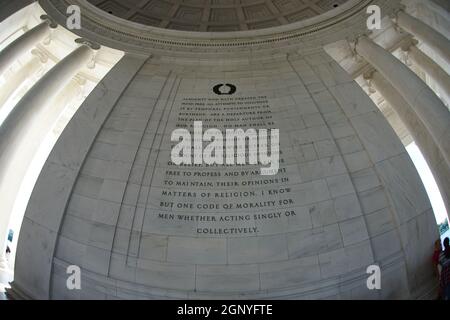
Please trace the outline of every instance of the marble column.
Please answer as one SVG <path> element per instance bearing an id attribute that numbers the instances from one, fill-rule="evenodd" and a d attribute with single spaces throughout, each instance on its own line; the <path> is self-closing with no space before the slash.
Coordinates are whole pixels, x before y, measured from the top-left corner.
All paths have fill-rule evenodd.
<path id="1" fill-rule="evenodd" d="M 12 75 L 8 77 L 6 82 L 2 85 L 2 89 L 0 93 L 0 111 L 4 106 L 4 105 L 17 89 L 28 79 L 36 74 L 48 60 L 48 59 L 43 53 L 36 49 L 31 51 L 34 57 L 23 66 L 16 72 Z"/>
<path id="2" fill-rule="evenodd" d="M 428 85 L 424 82 L 411 70 L 399 60 L 390 53 L 367 37 L 362 35 L 356 42 L 356 51 L 360 55 L 378 71 L 396 89 L 412 108 L 429 132 L 446 161 L 448 166 L 450 166 L 450 112 L 444 104 Z"/>
<path id="3" fill-rule="evenodd" d="M 407 7 L 414 9 L 414 16 L 420 20 L 427 24 L 437 31 L 442 34 L 450 40 L 450 10 L 445 10 L 442 5 L 433 0 L 408 0 Z M 446 0 L 441 0 L 448 3 L 447 7 L 450 7 L 450 1 Z"/>
<path id="4" fill-rule="evenodd" d="M 402 47 L 402 50 L 407 53 L 408 60 L 417 66 L 433 80 L 439 88 L 440 94 L 443 95 L 443 99 L 450 104 L 450 75 L 444 70 L 440 66 L 424 53 L 416 46 L 417 42 L 414 41 Z"/>
<path id="5" fill-rule="evenodd" d="M 0 127 L 0 248 L 1 252 L 0 257 L 4 256 L 7 230 L 14 203 L 25 173 L 45 136 L 40 136 L 35 133 L 42 133 L 43 125 L 38 119 L 43 116 L 52 114 L 48 108 L 53 106 L 50 103 L 69 83 L 78 72 L 91 61 L 94 52 L 85 41 L 80 46 L 64 58 L 43 76 L 25 95 L 17 104 Z"/>
<path id="6" fill-rule="evenodd" d="M 428 25 L 416 18 L 411 16 L 403 11 L 399 11 L 396 15 L 396 22 L 399 27 L 409 33 L 415 36 L 419 40 L 425 43 L 437 53 L 446 63 L 450 64 L 450 40 L 440 33 Z"/>
<path id="7" fill-rule="evenodd" d="M 56 28 L 56 25 L 50 20 L 45 16 L 40 17 L 45 20 L 33 28 L 26 32 L 21 36 L 15 40 L 0 52 L 0 76 L 11 66 L 11 64 L 19 58 L 24 54 L 28 52 L 36 46 L 40 42 L 50 35 L 51 28 Z"/>
<path id="8" fill-rule="evenodd" d="M 441 193 L 447 212 L 450 212 L 450 171 L 448 167 L 432 137 L 429 133 L 427 129 L 417 116 L 411 107 L 405 100 L 379 72 L 371 71 L 364 75 L 370 86 L 374 88 L 386 101 L 397 115 L 411 135 L 427 162 L 432 172 Z"/>
<path id="9" fill-rule="evenodd" d="M 40 124 L 33 129 L 34 136 L 43 137 L 41 145 L 32 161 L 31 168 L 27 170 L 25 176 L 27 183 L 22 183 L 19 190 L 19 194 L 23 197 L 28 198 L 31 194 L 40 172 L 32 169 L 43 167 L 49 155 L 60 135 L 73 115 L 76 111 L 83 93 L 83 88 L 88 81 L 80 75 L 76 75 L 70 82 L 52 101 L 42 116 L 36 119 Z M 14 216 L 10 217 L 9 228 L 18 232 L 20 228 L 27 205 L 27 201 L 15 201 L 13 210 Z M 12 242 L 12 253 L 9 258 L 9 265 L 14 267 L 18 238 L 17 233 Z"/>

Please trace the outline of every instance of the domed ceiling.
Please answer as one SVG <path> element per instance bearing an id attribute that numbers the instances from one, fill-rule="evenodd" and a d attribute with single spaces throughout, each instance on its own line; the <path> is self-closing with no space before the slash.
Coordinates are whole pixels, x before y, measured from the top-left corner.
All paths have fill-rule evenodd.
<path id="1" fill-rule="evenodd" d="M 322 14 L 343 4 L 349 0 L 87 0 L 92 4 L 111 14 L 121 18 L 146 25 L 169 29 L 192 31 L 218 32 L 260 29 L 283 25 L 307 19 Z"/>

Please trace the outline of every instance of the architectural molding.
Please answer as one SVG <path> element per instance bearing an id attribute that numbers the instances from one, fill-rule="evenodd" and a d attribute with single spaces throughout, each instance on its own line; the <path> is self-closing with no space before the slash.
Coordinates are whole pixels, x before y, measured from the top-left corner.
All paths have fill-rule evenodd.
<path id="1" fill-rule="evenodd" d="M 58 26 L 59 25 L 55 22 L 56 21 L 49 16 L 47 15 L 42 15 L 40 16 L 41 20 L 46 21 L 51 29 L 56 29 Z"/>
<path id="2" fill-rule="evenodd" d="M 388 51 L 392 53 L 394 52 L 406 44 L 410 43 L 412 41 L 413 37 L 413 36 L 408 34 L 404 34 L 404 36 L 398 41 L 394 43 L 394 44 L 387 48 L 384 48 Z M 364 65 L 362 65 L 359 69 L 352 73 L 352 78 L 355 79 L 365 74 L 374 68 L 361 57 L 361 61 L 364 61 Z M 357 53 L 355 55 L 359 56 Z"/>
<path id="3" fill-rule="evenodd" d="M 101 46 L 97 43 L 88 39 L 84 38 L 78 38 L 74 40 L 76 41 L 75 42 L 79 44 L 85 45 L 89 47 L 93 50 L 96 51 L 100 50 Z"/>
<path id="4" fill-rule="evenodd" d="M 119 49 L 124 49 L 134 52 L 139 52 L 151 50 L 169 50 L 173 52 L 197 52 L 208 53 L 239 52 L 272 47 L 276 44 L 277 49 L 294 45 L 305 45 L 302 41 L 305 38 L 312 39 L 316 46 L 324 46 L 318 40 L 322 38 L 330 38 L 330 28 L 338 28 L 342 25 L 346 36 L 350 37 L 360 34 L 365 31 L 366 27 L 365 14 L 365 10 L 368 5 L 375 4 L 380 6 L 384 15 L 388 15 L 400 6 L 400 0 L 351 0 L 340 7 L 317 17 L 283 26 L 268 29 L 218 33 L 175 31 L 146 26 L 115 17 L 95 7 L 86 1 L 78 0 L 65 0 L 61 1 L 49 0 L 40 0 L 39 2 L 44 9 L 60 23 L 64 24 L 66 8 L 72 4 L 79 5 L 83 13 L 81 34 L 95 35 L 95 40 L 102 43 L 108 42 L 109 45 Z"/>

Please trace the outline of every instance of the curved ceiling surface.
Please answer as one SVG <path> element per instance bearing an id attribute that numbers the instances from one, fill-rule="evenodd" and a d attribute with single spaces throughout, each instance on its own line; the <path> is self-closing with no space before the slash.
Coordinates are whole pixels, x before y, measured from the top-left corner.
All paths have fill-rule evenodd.
<path id="1" fill-rule="evenodd" d="M 169 29 L 189 31 L 218 32 L 263 29 L 287 24 L 315 17 L 340 6 L 349 0 L 87 0 L 92 4 L 112 15 L 141 24 Z"/>

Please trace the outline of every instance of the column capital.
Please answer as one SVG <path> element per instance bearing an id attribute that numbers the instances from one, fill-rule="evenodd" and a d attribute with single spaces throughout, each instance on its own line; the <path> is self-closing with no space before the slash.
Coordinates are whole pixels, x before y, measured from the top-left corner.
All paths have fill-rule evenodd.
<path id="1" fill-rule="evenodd" d="M 357 62 L 361 62 L 363 59 L 358 53 L 356 48 L 360 38 L 364 37 L 368 37 L 370 34 L 370 32 L 364 32 L 351 37 L 346 38 L 350 50 L 352 54 L 352 56 L 355 60 Z"/>
<path id="2" fill-rule="evenodd" d="M 355 46 L 362 37 L 368 37 L 374 32 L 369 30 L 357 34 L 353 36 L 349 37 L 346 38 L 348 42 L 349 43 L 354 45 Z"/>
<path id="3" fill-rule="evenodd" d="M 389 14 L 389 17 L 393 20 L 396 25 L 397 23 L 397 19 L 400 12 L 406 13 L 405 10 L 406 10 L 406 6 L 402 4 L 397 8 L 395 9 Z"/>
<path id="4" fill-rule="evenodd" d="M 397 16 L 397 21 L 398 27 L 402 29 L 403 31 L 413 35 L 417 39 L 422 42 L 427 44 L 430 48 L 446 62 L 450 64 L 450 43 L 446 37 L 442 34 L 437 31 L 431 26 L 422 21 L 418 18 L 411 15 L 405 12 L 400 11 Z"/>
<path id="5" fill-rule="evenodd" d="M 54 29 L 55 29 L 59 26 L 58 25 L 50 16 L 43 14 L 45 15 L 41 15 L 40 18 L 44 23 L 48 23 L 47 24 L 51 30 Z M 52 39 L 52 32 L 50 32 L 47 38 L 44 39 L 44 45 L 48 45 L 51 43 Z"/>
<path id="6" fill-rule="evenodd" d="M 93 50 L 96 51 L 100 49 L 102 47 L 97 43 L 92 41 L 85 38 L 78 38 L 74 41 L 78 44 L 85 45 L 89 47 Z"/>
<path id="7" fill-rule="evenodd" d="M 450 130 L 448 126 L 450 122 L 450 115 L 448 109 L 437 95 L 429 88 L 425 82 L 410 69 L 388 51 L 379 45 L 367 38 L 361 38 L 358 42 L 357 47 L 358 53 L 370 64 L 379 71 L 380 75 L 387 79 L 390 83 L 412 107 L 429 131 L 439 148 L 446 164 L 450 166 L 450 150 L 448 142 L 450 139 Z"/>
<path id="8" fill-rule="evenodd" d="M 92 41 L 85 38 L 78 38 L 74 41 L 77 43 L 88 47 L 92 50 L 93 50 L 93 53 L 90 60 L 87 65 L 88 68 L 91 69 L 95 69 L 96 63 L 96 58 L 98 50 L 102 47 L 100 45 Z"/>
<path id="9" fill-rule="evenodd" d="M 374 68 L 371 68 L 363 73 L 363 77 L 366 81 L 370 81 L 373 78 L 374 74 L 378 71 Z"/>
<path id="10" fill-rule="evenodd" d="M 403 5 L 402 5 L 398 8 L 394 9 L 394 11 L 389 15 L 394 25 L 394 29 L 399 33 L 404 33 L 404 30 L 399 26 L 398 21 L 398 17 L 400 13 L 405 13 L 406 15 L 405 9 L 407 8 Z"/>
<path id="11" fill-rule="evenodd" d="M 401 45 L 401 50 L 405 52 L 411 51 L 410 50 L 410 48 L 418 45 L 419 41 L 413 38 L 410 38 Z"/>
<path id="12" fill-rule="evenodd" d="M 377 92 L 373 86 L 372 82 L 374 75 L 377 71 L 374 67 L 371 68 L 363 73 L 363 78 L 366 82 L 368 89 L 369 96 Z"/>
<path id="13" fill-rule="evenodd" d="M 51 29 L 56 29 L 58 25 L 55 21 L 54 19 L 49 16 L 44 14 L 40 16 L 40 19 L 48 23 L 48 24 Z"/>

